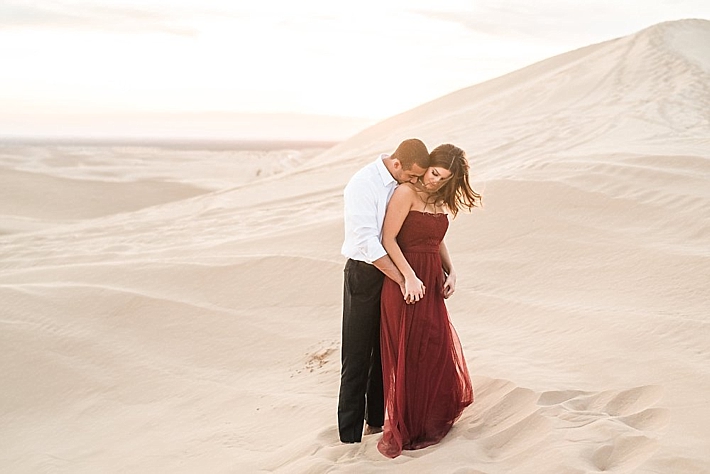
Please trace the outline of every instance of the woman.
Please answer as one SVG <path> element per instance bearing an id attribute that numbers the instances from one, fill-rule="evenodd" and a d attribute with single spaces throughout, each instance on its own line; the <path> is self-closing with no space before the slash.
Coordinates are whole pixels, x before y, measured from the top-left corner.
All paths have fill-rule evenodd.
<path id="1" fill-rule="evenodd" d="M 443 239 L 449 224 L 449 215 L 455 217 L 460 210 L 469 210 L 480 204 L 480 196 L 471 189 L 468 179 L 469 166 L 463 150 L 453 145 L 444 144 L 430 152 L 430 165 L 425 174 L 416 184 L 404 183 L 396 189 L 389 203 L 384 220 L 382 244 L 405 278 L 405 290 L 391 279 L 385 279 L 381 300 L 381 346 L 386 412 L 383 436 L 377 447 L 385 456 L 393 458 L 401 454 L 403 449 L 419 449 L 439 442 L 448 432 L 465 407 L 473 403 L 473 391 L 458 337 L 450 322 L 444 300 L 454 293 L 456 281 L 456 274 Z"/>

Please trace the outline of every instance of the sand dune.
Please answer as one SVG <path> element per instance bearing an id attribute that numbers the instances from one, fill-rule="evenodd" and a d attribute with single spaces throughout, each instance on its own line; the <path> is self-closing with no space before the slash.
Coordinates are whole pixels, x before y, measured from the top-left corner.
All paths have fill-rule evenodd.
<path id="1" fill-rule="evenodd" d="M 173 202 L 261 179 L 293 169 L 323 150 L 319 148 L 245 151 L 161 148 L 142 146 L 99 146 L 35 145 L 27 146 L 7 145 L 0 148 L 0 234 L 37 230 L 87 219 L 134 211 L 160 204 Z"/>
<path id="2" fill-rule="evenodd" d="M 584 473 L 599 472 L 710 473 L 710 341 L 708 330 L 710 239 L 710 21 L 688 20 L 660 24 L 633 35 L 573 51 L 444 97 L 387 120 L 322 153 L 307 156 L 274 172 L 228 175 L 234 169 L 224 155 L 164 155 L 126 167 L 126 152 L 108 151 L 92 167 L 3 155 L 3 178 L 9 184 L 0 213 L 32 221 L 34 228 L 0 236 L 1 359 L 2 465 L 10 472 L 349 472 Z M 431 146 L 450 141 L 469 151 L 474 186 L 484 194 L 484 208 L 454 220 L 447 241 L 459 273 L 458 293 L 448 302 L 473 378 L 476 399 L 441 444 L 391 460 L 379 455 L 376 435 L 355 446 L 338 443 L 335 414 L 339 379 L 342 189 L 353 171 L 412 135 Z M 106 192 L 93 202 L 72 193 L 66 183 L 81 180 L 87 194 Z M 47 188 L 51 203 L 29 194 L 30 186 Z"/>

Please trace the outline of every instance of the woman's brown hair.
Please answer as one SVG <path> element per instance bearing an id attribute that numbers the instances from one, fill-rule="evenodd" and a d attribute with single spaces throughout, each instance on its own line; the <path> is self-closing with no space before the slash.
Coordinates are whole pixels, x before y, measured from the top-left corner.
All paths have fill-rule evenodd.
<path id="1" fill-rule="evenodd" d="M 430 167 L 439 167 L 451 171 L 451 177 L 432 195 L 432 199 L 438 204 L 444 204 L 454 217 L 463 209 L 470 211 L 473 207 L 480 207 L 482 197 L 472 189 L 469 183 L 469 166 L 468 161 L 463 150 L 451 144 L 443 144 L 430 151 Z"/>

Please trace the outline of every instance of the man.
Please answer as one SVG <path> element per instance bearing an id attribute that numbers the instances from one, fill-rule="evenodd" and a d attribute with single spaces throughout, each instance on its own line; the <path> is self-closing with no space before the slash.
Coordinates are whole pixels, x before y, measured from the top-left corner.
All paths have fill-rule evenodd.
<path id="1" fill-rule="evenodd" d="M 429 163 L 429 155 L 425 144 L 417 139 L 409 139 L 402 142 L 392 155 L 382 154 L 377 160 L 358 171 L 350 180 L 344 191 L 345 215 L 345 238 L 341 253 L 348 258 L 344 271 L 344 290 L 341 357 L 342 363 L 338 410 L 338 423 L 340 440 L 345 443 L 360 442 L 363 434 L 363 423 L 367 423 L 365 434 L 380 432 L 384 421 L 383 381 L 380 354 L 380 294 L 385 275 L 397 282 L 404 288 L 404 278 L 392 261 L 381 244 L 381 233 L 387 204 L 398 183 L 415 182 L 425 173 Z"/>

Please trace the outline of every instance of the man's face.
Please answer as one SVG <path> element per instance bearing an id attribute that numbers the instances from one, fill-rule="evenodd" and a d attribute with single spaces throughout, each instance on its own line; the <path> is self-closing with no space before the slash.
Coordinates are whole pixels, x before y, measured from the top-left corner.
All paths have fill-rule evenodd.
<path id="1" fill-rule="evenodd" d="M 426 173 L 426 168 L 422 168 L 415 164 L 411 168 L 407 170 L 403 170 L 401 163 L 398 162 L 399 166 L 396 167 L 397 171 L 395 178 L 400 184 L 407 182 L 414 183 L 422 176 Z"/>

